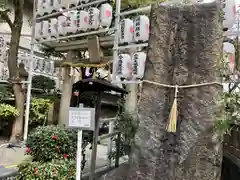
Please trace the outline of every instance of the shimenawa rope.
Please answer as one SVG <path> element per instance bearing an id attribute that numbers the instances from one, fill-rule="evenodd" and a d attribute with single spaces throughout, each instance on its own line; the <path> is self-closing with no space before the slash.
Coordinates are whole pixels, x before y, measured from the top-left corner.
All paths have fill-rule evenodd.
<path id="1" fill-rule="evenodd" d="M 154 84 L 155 85 L 168 88 L 173 88 L 175 89 L 175 93 L 173 102 L 170 113 L 169 117 L 169 121 L 166 128 L 166 131 L 171 133 L 175 133 L 177 129 L 177 120 L 178 114 L 177 101 L 177 97 L 179 89 L 192 88 L 206 86 L 213 85 L 217 85 L 222 86 L 222 84 L 218 82 L 209 82 L 196 84 L 188 85 L 183 85 L 181 86 L 177 85 L 173 85 L 163 84 L 147 80 L 143 80 L 144 83 Z"/>

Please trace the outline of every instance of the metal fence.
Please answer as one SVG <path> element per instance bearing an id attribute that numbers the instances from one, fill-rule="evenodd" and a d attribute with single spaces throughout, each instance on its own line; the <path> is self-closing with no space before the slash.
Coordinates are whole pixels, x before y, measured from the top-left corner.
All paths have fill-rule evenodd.
<path id="1" fill-rule="evenodd" d="M 114 160 L 113 160 L 110 158 L 108 158 L 108 161 L 106 165 L 101 167 L 97 167 L 95 170 L 95 172 L 91 172 L 91 170 L 88 172 L 82 174 L 82 178 L 87 180 L 90 175 L 95 177 L 105 173 L 106 172 L 118 167 L 120 163 L 120 136 L 121 136 L 120 132 L 115 130 L 114 125 L 115 127 L 115 122 L 117 119 L 117 117 L 112 117 L 114 118 L 100 118 L 100 122 L 101 124 L 105 123 L 109 123 L 108 128 L 108 133 L 100 136 L 99 135 L 98 140 L 101 141 L 107 139 L 108 139 L 107 149 L 107 153 L 106 156 L 107 156 L 113 152 L 114 149 L 116 153 Z M 115 146 L 114 144 L 113 137 L 116 136 L 117 140 L 115 142 Z"/>

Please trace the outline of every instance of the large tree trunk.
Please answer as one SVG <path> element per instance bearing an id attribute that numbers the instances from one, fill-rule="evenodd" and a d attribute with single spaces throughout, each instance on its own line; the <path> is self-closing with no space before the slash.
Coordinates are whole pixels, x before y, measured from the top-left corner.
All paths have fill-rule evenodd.
<path id="1" fill-rule="evenodd" d="M 135 146 L 131 163 L 126 164 L 104 176 L 101 180 L 216 180 L 220 179 L 221 161 L 222 156 L 221 151 L 220 140 L 213 131 L 215 117 L 216 99 L 221 89 L 215 85 L 194 88 L 180 89 L 178 101 L 178 129 L 176 134 L 170 134 L 165 131 L 169 115 L 169 108 L 172 102 L 174 91 L 171 89 L 145 83 L 143 85 L 142 98 L 138 106 L 140 119 L 139 126 L 135 139 Z M 217 65 L 221 52 L 222 42 L 221 27 L 219 23 L 219 7 L 214 2 L 206 5 L 192 5 L 164 6 L 157 4 L 153 5 L 151 15 L 151 34 L 149 44 L 149 61 L 146 68 L 145 79 L 164 84 L 174 84 L 183 85 L 194 84 L 217 81 Z"/>
<path id="2" fill-rule="evenodd" d="M 12 131 L 12 133 L 10 141 L 14 142 L 17 138 L 21 136 L 23 131 L 23 123 L 24 109 L 24 105 L 25 101 L 23 88 L 21 83 L 17 83 L 17 81 L 21 81 L 20 72 L 19 67 L 18 69 L 17 61 L 19 45 L 23 21 L 23 12 L 24 0 L 18 1 L 19 0 L 14 0 L 13 2 L 15 10 L 15 15 L 13 23 L 11 24 L 10 25 L 12 31 L 10 45 L 8 57 L 8 64 L 10 79 L 13 83 L 13 90 L 15 97 L 15 103 L 16 107 L 19 111 L 19 115 L 15 120 L 13 124 Z"/>

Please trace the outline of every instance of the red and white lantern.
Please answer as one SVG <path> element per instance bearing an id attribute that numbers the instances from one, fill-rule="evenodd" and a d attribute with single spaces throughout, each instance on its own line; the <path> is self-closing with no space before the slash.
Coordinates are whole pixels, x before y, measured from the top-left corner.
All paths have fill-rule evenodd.
<path id="1" fill-rule="evenodd" d="M 77 30 L 81 32 L 82 30 L 83 32 L 87 31 L 88 27 L 88 21 L 89 15 L 87 11 L 80 10 L 82 11 L 78 11 L 77 14 Z"/>
<path id="2" fill-rule="evenodd" d="M 133 22 L 132 20 L 127 18 L 128 19 L 123 19 L 120 24 L 120 40 L 119 38 L 120 44 L 122 44 L 127 43 L 127 44 L 132 42 L 133 41 L 133 37 L 134 31 Z"/>
<path id="3" fill-rule="evenodd" d="M 132 55 L 132 75 L 134 79 L 142 79 L 144 75 L 145 69 L 146 57 L 146 53 L 144 52 L 137 52 Z"/>
<path id="4" fill-rule="evenodd" d="M 111 5 L 107 3 L 106 4 L 102 4 L 100 8 L 100 25 L 103 27 L 109 27 L 111 25 L 112 19 L 112 13 L 113 9 Z"/>
<path id="5" fill-rule="evenodd" d="M 42 37 L 42 22 L 38 22 L 37 24 L 36 22 L 35 29 L 35 38 L 38 42 Z"/>
<path id="6" fill-rule="evenodd" d="M 59 16 L 58 19 L 58 34 L 61 36 L 65 36 L 67 33 L 66 29 L 67 21 L 67 17 L 65 16 Z"/>
<path id="7" fill-rule="evenodd" d="M 70 11 L 67 16 L 67 24 L 66 29 L 67 33 L 71 33 L 73 34 L 77 32 L 77 11 Z"/>
<path id="8" fill-rule="evenodd" d="M 42 38 L 45 39 L 49 38 L 50 34 L 49 33 L 49 21 L 42 21 Z"/>
<path id="9" fill-rule="evenodd" d="M 224 58 L 226 58 L 225 60 L 228 62 L 230 71 L 233 72 L 235 67 L 235 49 L 234 45 L 228 42 L 224 42 L 223 45 L 223 50 Z"/>
<path id="10" fill-rule="evenodd" d="M 56 38 L 58 34 L 58 20 L 55 18 L 51 18 L 49 21 L 49 33 L 51 37 L 55 37 Z"/>
<path id="11" fill-rule="evenodd" d="M 131 78 L 132 74 L 132 63 L 131 56 L 128 54 L 119 54 L 117 64 L 117 75 L 118 77 L 127 79 Z"/>
<path id="12" fill-rule="evenodd" d="M 99 9 L 95 8 L 89 8 L 88 11 L 88 29 L 93 30 L 91 29 L 95 30 L 99 28 L 100 20 L 99 22 L 99 17 L 100 13 Z"/>
<path id="13" fill-rule="evenodd" d="M 224 14 L 223 26 L 224 28 L 228 28 L 229 29 L 233 27 L 233 26 L 236 22 L 235 18 L 236 12 L 236 8 L 237 10 L 235 0 L 222 0 L 222 2 Z"/>
<path id="14" fill-rule="evenodd" d="M 144 42 L 148 41 L 149 37 L 149 26 L 150 22 L 148 17 L 144 15 L 141 15 L 137 17 L 136 18 L 134 21 L 134 41 L 136 42 L 140 42 L 138 41 Z"/>

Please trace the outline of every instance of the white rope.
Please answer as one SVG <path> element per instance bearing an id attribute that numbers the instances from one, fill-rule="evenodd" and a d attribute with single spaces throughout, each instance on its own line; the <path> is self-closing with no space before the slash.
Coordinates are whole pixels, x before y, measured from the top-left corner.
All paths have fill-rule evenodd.
<path id="1" fill-rule="evenodd" d="M 185 88 L 191 88 L 204 86 L 215 85 L 223 86 L 222 83 L 218 82 L 209 82 L 196 84 L 186 85 L 181 85 L 181 86 L 179 85 L 173 85 L 163 84 L 152 81 L 147 80 L 143 80 L 144 83 L 154 84 L 155 85 L 163 87 L 172 88 L 176 88 L 176 87 L 177 86 L 177 88 L 184 89 Z"/>

